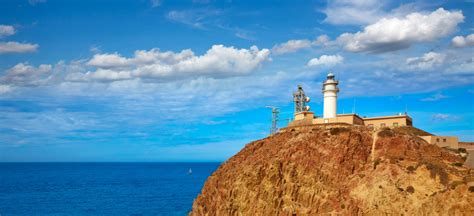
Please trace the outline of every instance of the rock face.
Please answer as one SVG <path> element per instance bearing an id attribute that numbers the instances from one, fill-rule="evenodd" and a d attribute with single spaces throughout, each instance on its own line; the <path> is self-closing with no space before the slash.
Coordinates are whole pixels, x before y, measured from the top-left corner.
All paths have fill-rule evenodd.
<path id="1" fill-rule="evenodd" d="M 190 215 L 292 215 L 347 214 L 379 215 L 383 214 L 414 215 L 474 215 L 474 170 L 462 166 L 463 159 L 439 147 L 428 144 L 416 136 L 388 129 L 374 132 L 365 127 L 347 126 L 308 126 L 289 128 L 273 136 L 247 144 L 244 149 L 224 163 L 207 180 L 200 195 L 195 199 Z"/>

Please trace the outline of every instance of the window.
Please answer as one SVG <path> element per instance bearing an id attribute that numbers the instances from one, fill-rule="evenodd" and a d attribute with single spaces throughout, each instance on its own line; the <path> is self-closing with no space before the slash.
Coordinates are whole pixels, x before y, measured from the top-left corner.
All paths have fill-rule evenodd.
<path id="1" fill-rule="evenodd" d="M 394 123 L 393 124 L 394 127 L 398 127 L 398 123 L 396 122 Z"/>
<path id="2" fill-rule="evenodd" d="M 436 142 L 439 142 L 441 140 L 438 138 L 437 137 Z"/>
<path id="3" fill-rule="evenodd" d="M 330 120 L 326 119 L 325 118 L 324 123 L 329 123 L 329 121 Z"/>
<path id="4" fill-rule="evenodd" d="M 385 123 L 381 123 L 381 127 L 385 127 Z"/>
<path id="5" fill-rule="evenodd" d="M 446 142 L 446 138 L 445 139 L 444 137 L 443 142 Z"/>

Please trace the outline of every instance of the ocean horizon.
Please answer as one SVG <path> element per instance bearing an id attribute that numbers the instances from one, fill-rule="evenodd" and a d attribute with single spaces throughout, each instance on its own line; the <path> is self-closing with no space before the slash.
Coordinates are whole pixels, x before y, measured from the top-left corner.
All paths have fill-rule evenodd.
<path id="1" fill-rule="evenodd" d="M 205 181 L 218 167 L 222 163 L 216 162 L 5 162 L 0 164 L 0 215 L 152 215 L 186 215 L 191 211 L 193 201 L 200 192 Z"/>

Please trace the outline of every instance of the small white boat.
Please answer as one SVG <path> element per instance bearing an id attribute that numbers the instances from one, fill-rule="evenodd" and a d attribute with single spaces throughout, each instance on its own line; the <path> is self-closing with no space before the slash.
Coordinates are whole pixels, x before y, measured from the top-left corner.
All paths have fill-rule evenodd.
<path id="1" fill-rule="evenodd" d="M 188 175 L 192 174 L 192 170 L 191 167 L 188 171 Z"/>

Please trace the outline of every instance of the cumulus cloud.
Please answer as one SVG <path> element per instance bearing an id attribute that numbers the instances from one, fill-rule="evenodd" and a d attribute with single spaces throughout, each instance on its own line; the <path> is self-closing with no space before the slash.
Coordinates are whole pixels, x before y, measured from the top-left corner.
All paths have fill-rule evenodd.
<path id="1" fill-rule="evenodd" d="M 200 56 L 195 55 L 191 50 L 187 49 L 177 53 L 168 51 L 163 53 L 158 49 L 152 49 L 148 51 L 142 50 L 136 51 L 133 58 L 126 58 L 116 53 L 112 54 L 97 54 L 85 64 L 88 66 L 97 67 L 98 70 L 85 73 L 76 73 L 68 75 L 67 79 L 71 81 L 87 81 L 91 80 L 106 81 L 111 81 L 135 78 L 152 79 L 169 79 L 201 76 L 214 77 L 223 77 L 245 75 L 261 66 L 264 62 L 269 60 L 270 51 L 267 49 L 259 49 L 255 46 L 250 47 L 250 49 L 237 49 L 233 47 L 226 47 L 222 45 L 214 45 L 204 54 Z"/>
<path id="2" fill-rule="evenodd" d="M 272 52 L 277 55 L 295 52 L 301 49 L 303 49 L 311 47 L 312 44 L 310 40 L 304 39 L 302 40 L 290 40 L 284 43 L 276 45 L 272 48 Z"/>
<path id="3" fill-rule="evenodd" d="M 93 72 L 89 71 L 85 74 L 81 73 L 72 73 L 67 76 L 67 80 L 70 81 L 80 82 L 95 81 L 104 82 L 117 81 L 131 79 L 132 77 L 130 72 L 128 71 L 117 71 L 105 69 L 97 69 L 99 70 Z"/>
<path id="4" fill-rule="evenodd" d="M 464 37 L 465 36 L 457 36 L 452 39 L 452 46 L 459 48 L 469 47 L 470 46 L 474 46 L 474 34 L 471 34 Z"/>
<path id="5" fill-rule="evenodd" d="M 0 42 L 0 54 L 5 53 L 22 53 L 35 52 L 39 46 L 40 45 L 27 43 L 11 42 Z"/>
<path id="6" fill-rule="evenodd" d="M 446 56 L 447 55 L 439 53 L 433 52 L 429 52 L 424 54 L 420 57 L 416 57 L 408 58 L 406 61 L 407 66 L 408 64 L 408 69 L 413 70 L 430 70 L 441 65 L 445 62 Z"/>
<path id="7" fill-rule="evenodd" d="M 338 41 L 343 44 L 346 50 L 352 52 L 357 52 L 380 53 L 394 51 L 410 47 L 412 43 L 421 42 L 426 42 L 449 35 L 455 31 L 459 23 L 463 22 L 464 17 L 461 11 L 448 11 L 441 8 L 428 14 L 418 12 L 409 14 L 402 18 L 383 18 L 375 23 L 367 26 L 363 30 L 356 33 L 345 33 L 338 37 Z"/>
<path id="8" fill-rule="evenodd" d="M 15 28 L 13 26 L 5 25 L 0 25 L 0 37 L 7 36 L 9 36 L 15 34 Z"/>
<path id="9" fill-rule="evenodd" d="M 332 24 L 345 25 L 350 25 L 369 24 L 381 18 L 384 14 L 383 9 L 385 5 L 385 1 L 371 0 L 329 0 L 327 3 L 327 7 L 322 11 L 326 14 L 325 22 Z"/>
<path id="10" fill-rule="evenodd" d="M 52 69 L 52 65 L 47 64 L 43 64 L 37 67 L 32 66 L 27 63 L 19 63 L 6 71 L 6 74 L 2 77 L 0 79 L 2 83 L 10 85 L 14 85 L 31 86 L 44 84 L 50 78 Z"/>
<path id="11" fill-rule="evenodd" d="M 325 35 L 321 35 L 317 37 L 315 41 L 314 40 L 312 44 L 316 46 L 328 46 L 331 41 L 329 37 L 330 36 Z"/>
<path id="12" fill-rule="evenodd" d="M 126 58 L 116 53 L 113 54 L 98 54 L 94 55 L 92 59 L 87 62 L 87 65 L 90 66 L 102 68 L 119 68 L 131 66 L 132 60 Z"/>
<path id="13" fill-rule="evenodd" d="M 306 65 L 311 67 L 314 66 L 333 66 L 342 63 L 344 59 L 342 56 L 338 55 L 323 55 L 318 58 L 314 58 L 310 60 Z"/>

